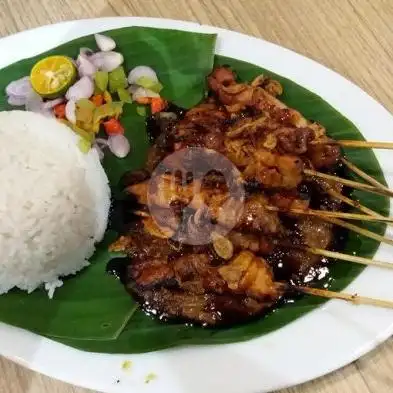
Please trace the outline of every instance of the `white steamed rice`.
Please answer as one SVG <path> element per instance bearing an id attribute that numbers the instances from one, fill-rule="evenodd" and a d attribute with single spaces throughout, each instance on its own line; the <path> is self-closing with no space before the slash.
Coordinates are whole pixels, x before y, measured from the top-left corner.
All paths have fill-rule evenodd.
<path id="1" fill-rule="evenodd" d="M 75 273 L 89 264 L 88 259 L 94 252 L 96 243 L 102 239 L 106 229 L 110 204 L 110 191 L 107 177 L 100 163 L 97 152 L 93 149 L 87 154 L 83 154 L 77 146 L 78 136 L 66 126 L 53 119 L 49 119 L 39 114 L 21 111 L 0 112 L 0 295 L 15 287 L 31 292 L 43 283 L 51 296 L 55 288 L 62 285 L 59 277 Z"/>

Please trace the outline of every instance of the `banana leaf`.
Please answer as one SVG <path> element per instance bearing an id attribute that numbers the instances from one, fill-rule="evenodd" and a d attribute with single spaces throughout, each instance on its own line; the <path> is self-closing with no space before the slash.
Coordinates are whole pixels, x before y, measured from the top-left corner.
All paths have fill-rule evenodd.
<path id="1" fill-rule="evenodd" d="M 7 323 L 33 331 L 40 334 L 66 338 L 94 340 L 109 339 L 116 337 L 135 310 L 135 305 L 118 282 L 105 273 L 106 262 L 111 257 L 106 250 L 108 242 L 113 236 L 109 235 L 97 251 L 91 261 L 91 266 L 76 276 L 67 279 L 64 286 L 57 291 L 54 299 L 51 302 L 43 291 L 36 291 L 29 295 L 16 290 L 0 297 L 0 320 Z M 117 51 L 123 54 L 125 70 L 129 70 L 138 65 L 148 65 L 157 71 L 160 80 L 164 87 L 162 93 L 167 99 L 187 108 L 196 104 L 204 97 L 206 76 L 212 69 L 214 58 L 215 35 L 207 34 L 197 34 L 179 31 L 147 28 L 132 27 L 114 30 L 105 33 L 113 38 L 117 45 Z M 148 144 L 148 139 L 145 128 L 145 119 L 136 113 L 136 106 L 125 104 L 122 121 L 126 129 L 126 136 L 130 139 L 132 151 L 125 159 L 118 159 L 108 153 L 103 163 L 112 186 L 116 186 L 124 171 L 141 166 L 145 160 Z M 81 47 L 96 49 L 94 37 L 88 36 L 73 41 L 35 57 L 18 62 L 0 70 L 0 110 L 13 109 L 6 103 L 5 88 L 10 82 L 30 74 L 31 67 L 39 60 L 49 55 L 65 55 L 76 58 Z"/>
<path id="2" fill-rule="evenodd" d="M 178 324 L 165 324 L 145 315 L 125 292 L 120 283 L 105 273 L 106 262 L 111 258 L 106 246 L 117 234 L 109 232 L 92 259 L 90 267 L 74 277 L 67 278 L 63 287 L 57 290 L 54 300 L 49 300 L 43 292 L 38 290 L 29 295 L 16 290 L 0 297 L 0 321 L 24 328 L 79 349 L 95 352 L 118 353 L 140 353 L 182 345 L 213 344 L 244 341 L 278 329 L 320 306 L 327 300 L 310 296 L 304 296 L 293 303 L 284 304 L 273 312 L 257 320 L 242 325 L 224 329 L 209 329 Z M 318 96 L 291 81 L 262 68 L 237 60 L 214 55 L 215 36 L 166 30 L 139 28 L 125 28 L 107 33 L 117 40 L 118 47 L 125 56 L 126 70 L 141 64 L 151 65 L 157 71 L 164 86 L 163 95 L 178 105 L 187 108 L 193 106 L 202 99 L 205 93 L 205 76 L 211 71 L 214 61 L 216 65 L 230 65 L 236 72 L 241 80 L 248 81 L 262 73 L 279 80 L 284 87 L 283 102 L 301 112 L 308 118 L 319 122 L 325 126 L 330 136 L 337 139 L 363 139 L 358 129 L 348 120 Z M 137 114 L 134 105 L 127 105 L 123 119 L 132 147 L 132 153 L 127 159 L 119 160 L 108 156 L 103 163 L 116 193 L 117 182 L 125 170 L 135 169 L 143 165 L 149 142 L 143 118 Z M 340 261 L 330 266 L 329 285 L 332 290 L 342 290 L 362 272 L 363 266 Z M 4 88 L 11 81 L 28 74 L 33 63 L 45 53 L 34 59 L 23 60 L 0 71 L 0 110 L 10 109 L 5 103 Z M 348 158 L 382 183 L 386 184 L 382 171 L 372 151 L 364 149 L 360 152 L 353 150 L 344 151 Z M 349 232 L 343 251 L 371 258 L 379 246 L 378 242 Z M 386 197 L 356 191 L 352 196 L 381 214 L 386 214 L 390 204 Z M 75 56 L 81 46 L 93 46 L 93 37 L 85 37 L 59 47 L 49 52 Z M 360 223 L 365 227 L 383 235 L 386 225 L 377 223 Z M 356 178 L 352 173 L 347 173 L 347 178 Z"/>

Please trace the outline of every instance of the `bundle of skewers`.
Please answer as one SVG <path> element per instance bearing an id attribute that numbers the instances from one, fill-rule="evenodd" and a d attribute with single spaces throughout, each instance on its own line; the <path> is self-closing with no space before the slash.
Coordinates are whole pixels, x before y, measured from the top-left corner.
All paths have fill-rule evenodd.
<path id="1" fill-rule="evenodd" d="M 392 149 L 393 144 L 387 143 L 330 139 L 322 125 L 308 120 L 297 111 L 288 107 L 277 98 L 283 91 L 279 82 L 260 76 L 249 84 L 237 82 L 234 71 L 220 66 L 208 77 L 209 95 L 204 102 L 188 111 L 159 113 L 153 120 L 160 133 L 151 149 L 144 169 L 126 174 L 124 182 L 126 193 L 133 198 L 132 212 L 137 224 L 110 246 L 112 250 L 128 253 L 124 282 L 131 295 L 138 299 L 146 311 L 163 319 L 179 319 L 213 326 L 248 320 L 269 310 L 289 293 L 305 293 L 322 297 L 343 299 L 354 303 L 393 307 L 393 302 L 332 291 L 313 287 L 321 269 L 329 265 L 329 259 L 393 269 L 393 264 L 337 251 L 337 227 L 392 246 L 393 240 L 362 227 L 358 222 L 393 223 L 393 218 L 384 216 L 350 197 L 352 189 L 392 198 L 393 191 L 358 167 L 342 155 L 341 147 Z M 195 159 L 201 159 L 199 149 L 206 149 L 212 156 L 226 157 L 241 176 L 232 176 L 231 181 L 244 190 L 242 195 L 233 195 L 231 185 L 219 165 L 207 173 L 195 171 Z M 342 174 L 351 171 L 360 181 L 346 179 Z M 159 174 L 156 169 L 164 161 L 166 166 Z M 195 239 L 192 244 L 184 239 Z"/>

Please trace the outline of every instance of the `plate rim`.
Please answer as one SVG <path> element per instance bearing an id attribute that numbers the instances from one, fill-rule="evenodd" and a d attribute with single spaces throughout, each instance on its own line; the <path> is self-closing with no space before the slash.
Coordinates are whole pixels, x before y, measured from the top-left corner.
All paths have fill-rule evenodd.
<path id="1" fill-rule="evenodd" d="M 56 368 L 56 362 L 51 366 L 51 359 L 46 360 L 48 354 L 54 355 L 60 352 L 64 358 L 73 359 L 83 354 L 82 358 L 93 360 L 98 366 L 103 356 L 121 370 L 120 361 L 126 357 L 137 358 L 144 358 L 141 363 L 156 363 L 165 368 L 164 362 L 156 361 L 152 357 L 161 357 L 173 361 L 177 353 L 192 352 L 197 355 L 198 361 L 206 356 L 202 352 L 209 352 L 208 358 L 217 359 L 228 350 L 233 351 L 239 356 L 243 354 L 245 349 L 250 349 L 250 343 L 264 342 L 263 346 L 275 349 L 274 342 L 276 336 L 282 334 L 287 338 L 291 335 L 288 330 L 301 331 L 307 323 L 312 329 L 316 318 L 329 324 L 339 316 L 345 315 L 348 321 L 358 322 L 359 314 L 372 315 L 381 321 L 377 331 L 369 334 L 367 339 L 360 338 L 362 344 L 338 360 L 334 366 L 327 366 L 320 370 L 305 374 L 276 377 L 259 387 L 258 391 L 269 391 L 299 384 L 331 372 L 351 362 L 374 348 L 393 333 L 393 311 L 371 309 L 365 306 L 358 306 L 361 312 L 354 312 L 351 306 L 333 300 L 313 312 L 270 334 L 247 342 L 214 346 L 173 349 L 138 355 L 120 355 L 92 354 L 76 350 L 20 329 L 0 323 L 0 353 L 22 365 L 36 371 L 72 384 L 112 393 L 122 393 L 132 388 L 137 391 L 152 388 L 175 393 L 183 391 L 174 374 L 169 378 L 146 385 L 142 384 L 145 366 L 140 367 L 133 376 L 121 376 L 130 383 L 125 387 L 99 381 L 98 384 L 80 376 L 75 377 L 78 373 L 59 372 Z M 11 47 L 32 35 L 39 35 L 51 30 L 57 42 L 62 29 L 75 28 L 80 32 L 82 25 L 96 26 L 93 31 L 105 30 L 127 25 L 150 26 L 211 33 L 217 33 L 219 37 L 216 53 L 237 58 L 228 54 L 233 52 L 230 46 L 239 48 L 239 41 L 244 51 L 258 45 L 271 54 L 275 54 L 279 57 L 294 59 L 297 65 L 292 71 L 284 65 L 272 68 L 268 64 L 274 64 L 274 59 L 261 61 L 257 54 L 248 54 L 240 59 L 263 66 L 296 82 L 321 96 L 358 126 L 360 130 L 368 130 L 371 125 L 357 114 L 353 118 L 354 108 L 343 104 L 332 92 L 320 88 L 317 82 L 306 73 L 310 68 L 329 79 L 333 80 L 344 90 L 350 92 L 361 109 L 364 105 L 382 118 L 381 123 L 386 123 L 393 127 L 393 117 L 383 106 L 354 84 L 325 66 L 288 49 L 258 38 L 224 29 L 192 22 L 169 19 L 136 17 L 108 17 L 64 22 L 39 27 L 20 32 L 0 39 L 0 48 Z M 239 387 L 250 393 L 258 387 L 258 381 L 247 382 L 240 385 L 232 377 L 232 381 L 224 381 L 225 386 L 215 384 L 213 380 L 208 381 L 213 384 L 208 391 L 225 388 L 229 392 L 239 392 L 234 387 Z M 364 279 L 380 278 L 380 270 L 368 267 L 348 288 L 364 287 Z M 20 348 L 16 351 L 10 343 L 19 338 L 20 347 L 26 344 L 30 347 L 38 346 L 32 355 Z M 381 152 L 375 152 L 386 177 L 382 162 L 389 162 L 388 154 Z M 8 64 L 13 63 L 19 51 L 15 50 L 10 53 Z M 376 255 L 388 256 L 389 252 L 382 245 Z M 393 185 L 393 176 L 387 176 L 388 185 Z M 381 287 L 377 293 L 389 292 L 393 298 L 393 291 L 383 291 Z M 376 327 L 370 323 L 366 326 L 371 329 Z M 355 314 L 351 320 L 347 314 Z M 269 369 L 264 377 L 269 378 Z M 39 49 L 37 53 L 42 53 L 45 49 Z M 197 388 L 207 390 L 206 386 Z M 302 71 L 296 67 L 305 67 Z M 117 373 L 113 367 L 111 373 Z"/>

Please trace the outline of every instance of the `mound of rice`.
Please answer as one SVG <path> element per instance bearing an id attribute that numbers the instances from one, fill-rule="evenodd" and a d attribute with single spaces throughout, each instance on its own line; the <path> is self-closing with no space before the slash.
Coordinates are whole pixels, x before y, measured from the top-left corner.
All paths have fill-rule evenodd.
<path id="1" fill-rule="evenodd" d="M 53 119 L 47 118 L 39 114 L 21 111 L 0 112 L 0 295 L 15 287 L 31 292 L 44 283 L 51 297 L 55 288 L 63 283 L 58 278 L 75 273 L 89 264 L 88 259 L 94 252 L 96 243 L 102 239 L 106 229 L 110 204 L 110 191 L 107 178 L 95 149 L 91 149 L 88 154 L 83 154 L 78 147 L 78 136 L 66 126 Z"/>

